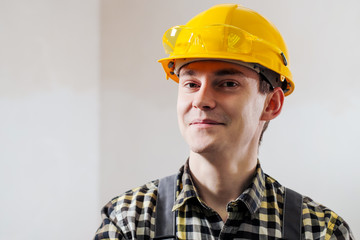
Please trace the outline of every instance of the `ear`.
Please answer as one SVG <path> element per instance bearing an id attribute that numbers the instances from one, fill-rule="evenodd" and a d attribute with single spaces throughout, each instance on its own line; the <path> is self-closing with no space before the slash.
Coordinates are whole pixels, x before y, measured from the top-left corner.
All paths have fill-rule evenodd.
<path id="1" fill-rule="evenodd" d="M 260 120 L 267 121 L 271 120 L 277 117 L 281 112 L 284 100 L 284 94 L 281 88 L 277 87 L 272 92 L 268 94 L 266 99 L 265 102 L 264 109 L 262 114 Z"/>

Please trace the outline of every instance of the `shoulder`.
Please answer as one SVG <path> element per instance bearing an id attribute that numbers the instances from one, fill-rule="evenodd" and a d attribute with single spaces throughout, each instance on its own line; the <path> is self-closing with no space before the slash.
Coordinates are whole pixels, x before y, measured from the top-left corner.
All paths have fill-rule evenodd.
<path id="1" fill-rule="evenodd" d="M 102 211 L 103 216 L 105 215 L 119 230 L 122 234 L 128 238 L 134 236 L 141 237 L 145 235 L 149 237 L 154 230 L 154 223 L 155 219 L 154 216 L 157 194 L 159 180 L 154 180 L 136 188 L 130 190 L 114 198 L 107 204 L 105 206 Z"/>
<path id="2" fill-rule="evenodd" d="M 119 214 L 124 211 L 131 209 L 133 207 L 138 207 L 150 206 L 154 204 L 155 204 L 156 200 L 158 184 L 159 180 L 154 180 L 152 181 L 147 183 L 139 187 L 134 188 L 114 198 L 110 201 L 111 204 L 114 208 L 114 214 Z"/>
<path id="3" fill-rule="evenodd" d="M 330 209 L 321 204 L 314 201 L 309 197 L 301 194 L 303 198 L 302 205 L 302 231 L 304 239 L 348 239 L 353 239 L 352 233 L 347 223 L 340 216 Z M 265 194 L 268 195 L 276 196 L 277 201 L 283 204 L 284 197 L 285 191 L 285 187 L 273 178 L 265 174 L 265 179 L 266 191 L 269 191 Z"/>
<path id="4" fill-rule="evenodd" d="M 303 199 L 303 214 L 302 218 L 303 222 L 303 233 L 306 239 L 311 238 L 319 238 L 324 237 L 327 239 L 333 238 L 346 239 L 353 239 L 351 231 L 347 223 L 337 214 L 333 211 L 327 207 L 312 200 L 310 197 L 304 196 Z"/>

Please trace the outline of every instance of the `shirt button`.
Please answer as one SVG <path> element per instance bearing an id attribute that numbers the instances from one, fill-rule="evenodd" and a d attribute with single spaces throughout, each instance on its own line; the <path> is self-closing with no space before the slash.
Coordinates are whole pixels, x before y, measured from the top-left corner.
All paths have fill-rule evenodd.
<path id="1" fill-rule="evenodd" d="M 227 209 L 228 212 L 233 212 L 234 211 L 235 203 L 232 203 L 232 202 L 228 204 Z"/>

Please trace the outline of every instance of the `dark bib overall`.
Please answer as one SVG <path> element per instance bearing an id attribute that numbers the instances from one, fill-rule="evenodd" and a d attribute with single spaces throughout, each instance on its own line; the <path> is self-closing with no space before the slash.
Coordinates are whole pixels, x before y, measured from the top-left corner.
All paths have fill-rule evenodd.
<path id="1" fill-rule="evenodd" d="M 158 189 L 156 208 L 155 231 L 155 239 L 177 239 L 176 234 L 176 219 L 175 214 L 172 210 L 173 205 L 175 201 L 176 195 L 176 186 L 177 174 L 160 179 Z M 283 215 L 283 239 L 290 239 L 292 240 L 301 239 L 301 230 L 302 208 L 302 195 L 288 188 L 285 188 L 284 204 Z"/>

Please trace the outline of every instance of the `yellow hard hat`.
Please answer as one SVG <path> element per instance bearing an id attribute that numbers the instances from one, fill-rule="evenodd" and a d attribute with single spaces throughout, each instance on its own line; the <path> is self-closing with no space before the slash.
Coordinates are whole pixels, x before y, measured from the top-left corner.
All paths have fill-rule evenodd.
<path id="1" fill-rule="evenodd" d="M 294 85 L 289 67 L 289 58 L 286 45 L 281 35 L 275 26 L 258 13 L 252 10 L 237 4 L 219 4 L 199 14 L 193 18 L 185 25 L 173 27 L 166 31 L 163 37 L 163 45 L 169 57 L 158 60 L 160 61 L 168 77 L 177 82 L 179 81 L 177 74 L 174 73 L 176 61 L 182 62 L 193 59 L 212 59 L 237 61 L 246 63 L 250 63 L 262 74 L 272 87 L 280 87 L 283 89 L 285 96 L 290 95 L 294 89 Z"/>

